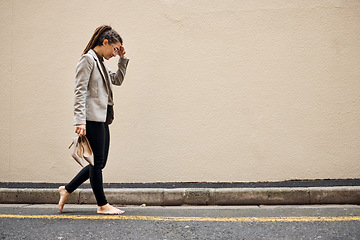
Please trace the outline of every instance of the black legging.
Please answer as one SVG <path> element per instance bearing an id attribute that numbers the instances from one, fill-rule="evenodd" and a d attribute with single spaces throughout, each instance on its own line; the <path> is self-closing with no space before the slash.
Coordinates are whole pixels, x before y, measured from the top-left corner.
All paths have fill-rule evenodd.
<path id="1" fill-rule="evenodd" d="M 70 183 L 65 186 L 65 189 L 70 193 L 77 189 L 83 182 L 90 178 L 90 183 L 96 199 L 98 206 L 102 206 L 108 203 L 104 194 L 103 185 L 102 169 L 105 167 L 107 160 L 109 148 L 110 139 L 109 130 L 108 124 L 103 122 L 86 121 L 86 135 L 88 139 L 94 154 L 94 166 L 88 165 L 81 170 L 73 179 Z"/>

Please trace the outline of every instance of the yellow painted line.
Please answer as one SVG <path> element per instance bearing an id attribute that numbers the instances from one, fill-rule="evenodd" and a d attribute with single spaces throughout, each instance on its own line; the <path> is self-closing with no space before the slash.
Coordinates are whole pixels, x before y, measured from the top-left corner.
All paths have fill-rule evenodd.
<path id="1" fill-rule="evenodd" d="M 79 219 L 98 220 L 96 219 L 105 220 L 134 220 L 157 221 L 188 221 L 211 222 L 324 222 L 347 221 L 360 221 L 360 216 L 349 216 L 327 217 L 308 217 L 304 216 L 300 217 L 258 217 L 260 218 L 252 217 L 226 218 L 219 218 L 197 217 L 173 217 L 151 216 L 138 216 L 98 215 L 20 215 L 0 214 L 0 218 L 6 218 L 29 219 Z"/>

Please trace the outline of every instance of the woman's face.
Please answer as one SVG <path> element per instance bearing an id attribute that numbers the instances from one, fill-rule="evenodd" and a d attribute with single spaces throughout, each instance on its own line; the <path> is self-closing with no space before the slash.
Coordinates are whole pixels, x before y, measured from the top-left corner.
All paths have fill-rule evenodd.
<path id="1" fill-rule="evenodd" d="M 110 43 L 106 40 L 105 39 L 103 47 L 104 46 L 103 56 L 106 60 L 110 60 L 109 59 L 116 56 L 119 52 L 121 45 L 121 43 L 119 42 L 114 43 Z"/>

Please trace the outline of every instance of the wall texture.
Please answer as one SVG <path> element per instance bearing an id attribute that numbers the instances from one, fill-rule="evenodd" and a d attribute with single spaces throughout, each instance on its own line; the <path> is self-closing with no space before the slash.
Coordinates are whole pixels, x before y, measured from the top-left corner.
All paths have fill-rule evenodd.
<path id="1" fill-rule="evenodd" d="M 111 148 L 108 164 L 104 171 L 105 182 L 169 182 L 174 181 L 195 182 L 276 181 L 294 179 L 360 178 L 360 0 L 316 0 L 309 1 L 289 0 L 222 0 L 180 0 L 87 1 L 3 0 L 0 12 L 1 67 L 0 110 L 0 182 L 68 182 L 80 168 L 71 157 L 67 148 L 74 133 L 72 109 L 75 66 L 95 28 L 102 24 L 111 24 L 123 37 L 130 61 L 125 81 L 121 87 L 114 89 L 116 118 L 111 128 Z M 115 70 L 116 58 L 106 64 Z"/>

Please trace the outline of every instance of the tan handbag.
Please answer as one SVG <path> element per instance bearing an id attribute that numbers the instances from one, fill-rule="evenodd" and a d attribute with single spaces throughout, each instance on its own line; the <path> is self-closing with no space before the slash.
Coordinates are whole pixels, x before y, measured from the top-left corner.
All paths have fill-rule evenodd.
<path id="1" fill-rule="evenodd" d="M 71 155 L 83 168 L 85 166 L 87 161 L 90 165 L 94 166 L 94 156 L 90 145 L 86 136 L 77 136 L 73 138 L 73 141 L 69 147 L 69 150 L 73 145 L 73 147 Z"/>

